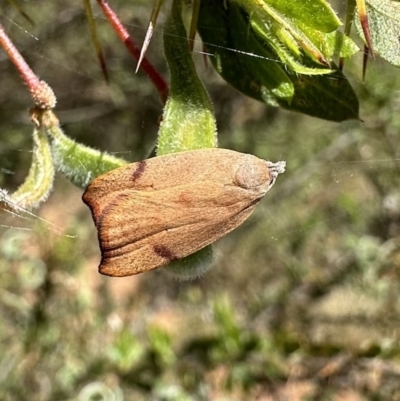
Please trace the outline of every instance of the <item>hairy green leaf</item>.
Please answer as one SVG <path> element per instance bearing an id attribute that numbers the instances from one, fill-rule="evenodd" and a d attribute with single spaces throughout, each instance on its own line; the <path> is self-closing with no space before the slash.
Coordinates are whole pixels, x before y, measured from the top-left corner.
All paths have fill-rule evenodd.
<path id="1" fill-rule="evenodd" d="M 342 23 L 333 10 L 328 2 L 324 0 L 314 0 L 310 1 L 298 0 L 293 0 L 289 1 L 285 0 L 261 0 L 276 10 L 281 15 L 288 19 L 290 19 L 308 26 L 312 28 L 326 33 L 331 32 L 338 28 Z"/>
<path id="2" fill-rule="evenodd" d="M 318 0 L 305 2 L 298 0 L 290 2 L 283 0 L 232 0 L 227 2 L 228 6 L 236 4 L 248 13 L 251 24 L 260 36 L 269 43 L 282 61 L 295 71 L 302 74 L 330 73 L 329 68 L 330 59 L 326 58 L 322 50 L 318 45 L 320 41 L 316 37 L 321 36 L 320 33 L 326 33 L 334 31 L 342 24 L 327 2 Z M 305 54 L 317 64 L 314 68 L 302 67 L 302 54 Z"/>
<path id="3" fill-rule="evenodd" d="M 333 57 L 337 57 L 348 58 L 352 56 L 361 50 L 359 48 L 353 40 L 339 31 L 336 31 L 328 33 L 320 32 L 313 30 L 306 26 L 302 26 L 303 32 L 307 32 L 309 37 L 313 42 L 322 52 L 326 59 L 332 59 Z"/>
<path id="4" fill-rule="evenodd" d="M 46 130 L 51 139 L 52 152 L 54 163 L 58 171 L 64 173 L 69 180 L 78 187 L 85 188 L 91 180 L 102 174 L 122 166 L 127 163 L 125 160 L 117 158 L 106 153 L 91 148 L 74 141 L 66 135 L 64 133 L 59 125 L 58 119 L 55 116 L 52 111 L 46 111 Z"/>
<path id="5" fill-rule="evenodd" d="M 316 117 L 338 122 L 350 119 L 359 119 L 359 103 L 356 95 L 348 80 L 341 71 L 337 70 L 330 75 L 309 76 L 305 75 L 291 74 L 291 78 L 295 88 L 295 94 L 290 104 L 279 101 L 280 106 L 290 110 L 301 112 Z"/>
<path id="6" fill-rule="evenodd" d="M 392 0 L 366 0 L 369 26 L 371 34 L 374 52 L 378 54 L 384 59 L 395 66 L 400 67 L 400 2 Z M 355 24 L 358 34 L 363 38 L 363 33 L 361 25 L 358 19 L 355 17 Z"/>
<path id="7" fill-rule="evenodd" d="M 47 136 L 43 129 L 39 129 L 35 128 L 33 134 L 33 146 L 31 166 L 28 175 L 16 192 L 9 196 L 11 203 L 25 209 L 32 209 L 36 207 L 41 203 L 46 200 L 52 190 L 54 177 L 54 169 L 50 146 Z"/>
<path id="8" fill-rule="evenodd" d="M 212 104 L 196 72 L 181 15 L 181 4 L 174 0 L 170 17 L 166 23 L 164 41 L 164 49 L 170 72 L 171 80 L 169 96 L 164 109 L 163 118 L 158 135 L 157 155 L 161 155 L 171 153 L 189 150 L 213 147 L 217 147 L 216 124 Z"/>

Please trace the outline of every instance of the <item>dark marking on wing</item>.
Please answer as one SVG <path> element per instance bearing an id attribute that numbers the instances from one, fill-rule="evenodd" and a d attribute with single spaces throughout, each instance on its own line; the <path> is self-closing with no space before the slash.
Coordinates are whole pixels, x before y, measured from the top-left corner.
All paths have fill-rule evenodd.
<path id="1" fill-rule="evenodd" d="M 101 214 L 92 209 L 92 215 L 96 228 L 98 232 L 98 236 L 100 245 L 102 247 L 103 242 L 101 239 L 107 240 L 108 233 L 103 230 L 103 221 L 106 216 L 110 213 L 110 210 L 116 208 L 120 203 L 123 198 L 129 198 L 129 193 L 118 193 L 107 205 L 103 207 Z"/>
<path id="2" fill-rule="evenodd" d="M 178 259 L 174 253 L 169 249 L 165 246 L 161 245 L 155 245 L 153 248 L 154 252 L 159 256 L 166 259 L 171 262 L 177 259 Z"/>
<path id="3" fill-rule="evenodd" d="M 135 170 L 132 175 L 132 181 L 135 181 L 141 177 L 145 170 L 146 166 L 146 161 L 141 161 L 137 163 L 137 166 Z"/>

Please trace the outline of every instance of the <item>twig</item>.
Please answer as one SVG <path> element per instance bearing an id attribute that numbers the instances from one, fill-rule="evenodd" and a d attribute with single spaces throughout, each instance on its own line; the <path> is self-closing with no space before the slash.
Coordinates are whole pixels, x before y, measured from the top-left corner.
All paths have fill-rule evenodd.
<path id="1" fill-rule="evenodd" d="M 106 0 L 97 0 L 97 2 L 116 33 L 132 55 L 134 56 L 137 61 L 140 57 L 140 49 L 136 45 L 116 14 L 111 8 Z M 151 63 L 144 57 L 141 63 L 141 67 L 153 83 L 157 90 L 163 103 L 165 103 L 168 95 L 168 85 Z"/>
<path id="2" fill-rule="evenodd" d="M 0 43 L 11 60 L 18 70 L 22 78 L 28 87 L 32 98 L 36 106 L 37 106 L 41 109 L 51 109 L 55 107 L 56 103 L 56 98 L 53 91 L 47 83 L 39 79 L 32 70 L 14 45 L 6 33 L 2 25 L 0 23 Z"/>

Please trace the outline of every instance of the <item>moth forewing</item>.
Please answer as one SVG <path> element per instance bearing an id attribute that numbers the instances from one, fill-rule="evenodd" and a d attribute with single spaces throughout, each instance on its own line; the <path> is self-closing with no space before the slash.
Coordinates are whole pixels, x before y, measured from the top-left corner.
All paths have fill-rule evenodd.
<path id="1" fill-rule="evenodd" d="M 98 225 L 100 245 L 102 253 L 102 259 L 99 269 L 102 274 L 113 276 L 124 276 L 144 272 L 167 264 L 174 260 L 184 257 L 210 244 L 234 229 L 248 217 L 264 193 L 251 191 L 232 185 L 227 186 L 206 181 L 154 192 L 126 191 L 118 194 L 118 201 L 112 203 L 111 207 L 107 208 Z M 123 221 L 119 216 L 124 216 Z"/>

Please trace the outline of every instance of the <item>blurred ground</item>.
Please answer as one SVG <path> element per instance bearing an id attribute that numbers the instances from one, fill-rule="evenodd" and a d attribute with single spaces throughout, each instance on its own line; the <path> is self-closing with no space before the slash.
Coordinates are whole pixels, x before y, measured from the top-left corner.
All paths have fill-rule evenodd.
<path id="1" fill-rule="evenodd" d="M 88 209 L 81 203 L 81 191 L 59 175 L 53 194 L 37 213 L 44 221 L 28 216 L 24 219 L 0 213 L 0 400 L 323 400 L 346 401 L 373 400 L 400 400 L 400 335 L 399 328 L 400 198 L 399 183 L 400 77 L 398 70 L 378 60 L 370 60 L 366 81 L 361 83 L 361 55 L 347 64 L 345 70 L 360 97 L 362 120 L 336 124 L 270 108 L 246 98 L 224 84 L 198 54 L 195 59 L 214 102 L 219 126 L 220 146 L 250 153 L 269 160 L 287 160 L 287 170 L 247 222 L 215 245 L 215 265 L 202 279 L 179 283 L 162 269 L 136 277 L 113 279 L 100 276 L 97 272 L 99 257 L 97 238 Z M 78 2 L 37 2 L 21 3 L 37 24 L 31 28 L 10 6 L 3 6 L 1 21 L 33 69 L 53 87 L 58 98 L 57 113 L 67 134 L 76 140 L 134 161 L 144 158 L 152 151 L 162 108 L 157 95 L 143 74 L 134 75 L 135 65 L 99 13 L 97 18 L 112 82 L 109 88 L 103 81 L 87 29 L 82 5 Z M 28 120 L 29 97 L 8 59 L 0 53 L 1 90 L 0 95 L 0 187 L 13 191 L 22 181 L 29 167 L 31 127 Z M 114 1 L 114 6 L 136 40 L 142 42 L 151 6 L 146 2 Z M 161 52 L 161 24 L 148 54 L 163 76 L 168 76 Z M 38 41 L 14 24 L 22 25 Z"/>

